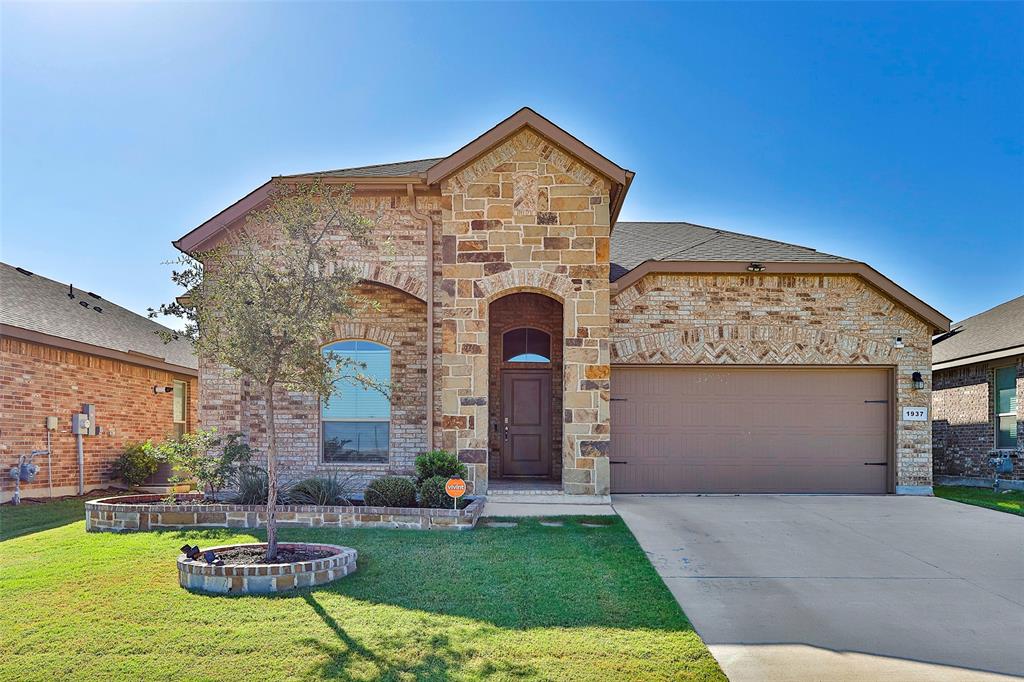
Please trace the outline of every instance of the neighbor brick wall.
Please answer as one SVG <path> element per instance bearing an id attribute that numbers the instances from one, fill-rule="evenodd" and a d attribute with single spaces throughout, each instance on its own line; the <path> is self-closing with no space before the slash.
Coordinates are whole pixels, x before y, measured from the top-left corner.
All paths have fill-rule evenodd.
<path id="1" fill-rule="evenodd" d="M 442 182 L 443 211 L 442 270 L 439 313 L 442 319 L 442 444 L 468 465 L 471 490 L 485 494 L 489 460 L 488 435 L 488 324 L 490 303 L 509 293 L 525 291 L 543 293 L 564 303 L 563 408 L 578 411 L 571 423 L 563 423 L 562 479 L 565 492 L 589 494 L 608 492 L 609 387 L 608 314 L 609 181 L 529 129 L 521 130 Z"/>
<path id="2" fill-rule="evenodd" d="M 928 407 L 931 366 L 931 328 L 907 310 L 855 276 L 817 275 L 651 274 L 618 293 L 612 303 L 612 364 L 873 365 L 894 367 L 896 378 L 896 415 L 905 406 Z M 929 486 L 932 480 L 931 428 L 927 422 L 896 422 L 896 466 L 897 486 Z M 927 388 L 915 391 L 910 377 L 914 371 L 921 372 Z M 904 339 L 904 348 L 894 348 L 896 336 Z"/>
<path id="3" fill-rule="evenodd" d="M 993 478 L 993 469 L 989 461 L 995 442 L 994 390 L 995 367 L 1013 363 L 1017 365 L 1018 441 L 1019 446 L 1024 432 L 1024 355 L 992 363 L 981 363 L 935 371 L 933 379 L 932 406 L 933 457 L 934 475 L 941 476 L 975 478 L 989 480 Z M 1024 461 L 1020 458 L 1014 458 L 1014 472 L 1001 478 L 1024 480 Z"/>
<path id="4" fill-rule="evenodd" d="M 84 403 L 95 403 L 97 421 L 103 432 L 99 436 L 84 436 L 85 485 L 87 489 L 106 486 L 118 482 L 112 479 L 111 467 L 126 442 L 150 439 L 160 440 L 173 433 L 172 394 L 154 394 L 151 387 L 171 385 L 172 380 L 188 381 L 188 428 L 193 431 L 198 425 L 196 406 L 197 382 L 195 378 L 115 360 L 5 337 L 0 339 L 0 473 L 2 477 L 2 499 L 7 500 L 13 492 L 13 483 L 7 473 L 22 454 L 45 449 L 46 435 L 44 425 L 46 416 L 58 416 L 58 429 L 51 434 L 52 452 L 52 483 L 56 494 L 77 494 L 78 474 L 76 439 L 70 432 L 72 414 L 80 412 Z M 34 483 L 22 485 L 22 496 L 47 496 L 47 458 L 43 456 L 34 459 L 41 469 Z"/>

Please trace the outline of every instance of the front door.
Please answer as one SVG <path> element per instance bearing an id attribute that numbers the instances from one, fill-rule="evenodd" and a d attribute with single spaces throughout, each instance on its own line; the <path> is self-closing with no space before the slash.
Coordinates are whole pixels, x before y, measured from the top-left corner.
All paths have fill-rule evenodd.
<path id="1" fill-rule="evenodd" d="M 552 425 L 551 402 L 551 369 L 537 370 L 502 370 L 502 414 L 499 426 L 501 436 L 502 476 L 549 476 L 551 472 L 551 429 Z"/>

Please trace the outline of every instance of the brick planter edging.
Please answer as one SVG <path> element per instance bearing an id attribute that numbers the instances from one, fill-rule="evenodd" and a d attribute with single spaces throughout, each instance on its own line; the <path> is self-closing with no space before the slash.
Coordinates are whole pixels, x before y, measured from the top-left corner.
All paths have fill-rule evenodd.
<path id="1" fill-rule="evenodd" d="M 165 504 L 161 495 L 125 495 L 86 501 L 86 531 L 91 532 L 126 532 L 204 527 L 251 529 L 264 527 L 266 522 L 266 507 L 261 505 L 215 504 Z M 362 506 L 312 506 L 286 505 L 277 507 L 277 520 L 280 527 L 327 528 L 396 528 L 430 530 L 468 530 L 474 527 L 484 507 L 484 498 L 476 498 L 465 509 L 398 508 Z M 201 500 L 202 494 L 178 494 L 178 498 Z"/>
<path id="2" fill-rule="evenodd" d="M 190 560 L 183 554 L 179 554 L 177 564 L 180 586 L 191 591 L 239 594 L 264 594 L 320 585 L 342 578 L 356 570 L 357 551 L 351 548 L 335 545 L 311 543 L 279 543 L 279 548 L 302 548 L 331 551 L 331 556 L 304 562 L 273 564 L 257 564 L 213 566 L 203 561 Z M 246 543 L 207 548 L 217 552 L 239 547 L 266 547 L 265 543 Z"/>

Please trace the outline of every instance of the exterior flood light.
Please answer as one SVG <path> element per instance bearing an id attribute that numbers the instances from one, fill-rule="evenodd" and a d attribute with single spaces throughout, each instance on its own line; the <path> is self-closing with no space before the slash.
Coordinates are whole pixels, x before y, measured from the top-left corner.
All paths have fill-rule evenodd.
<path id="1" fill-rule="evenodd" d="M 763 272 L 766 268 L 764 264 L 756 262 L 751 262 L 746 269 L 752 272 Z"/>
<path id="2" fill-rule="evenodd" d="M 920 372 L 914 372 L 912 375 L 913 388 L 919 390 L 924 388 L 924 383 L 922 375 Z"/>

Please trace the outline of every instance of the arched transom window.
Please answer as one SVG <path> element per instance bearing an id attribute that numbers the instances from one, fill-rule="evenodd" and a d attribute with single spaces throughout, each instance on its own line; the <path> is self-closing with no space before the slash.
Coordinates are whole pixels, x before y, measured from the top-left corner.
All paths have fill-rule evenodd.
<path id="1" fill-rule="evenodd" d="M 502 340 L 502 357 L 504 362 L 550 362 L 550 354 L 551 338 L 548 333 L 538 329 L 525 327 L 504 332 Z"/>
<path id="2" fill-rule="evenodd" d="M 324 355 L 334 360 L 340 368 L 340 378 L 336 381 L 333 394 L 321 402 L 321 424 L 323 461 L 335 463 L 388 463 L 391 403 L 387 393 L 373 386 L 388 388 L 391 381 L 391 351 L 387 346 L 367 340 L 346 340 L 332 343 L 323 348 Z M 360 380 L 360 375 L 371 381 L 372 385 Z"/>

